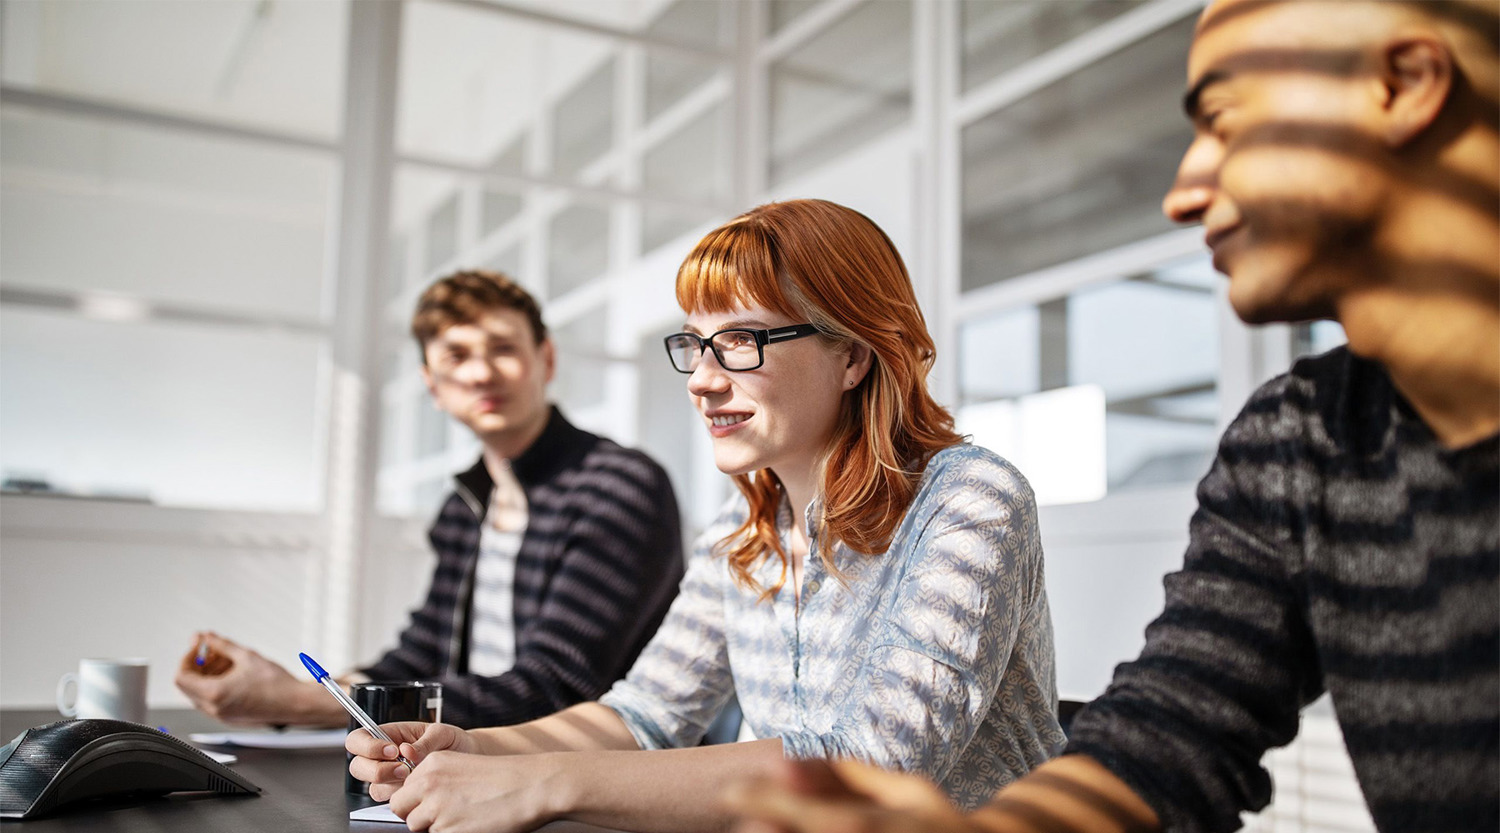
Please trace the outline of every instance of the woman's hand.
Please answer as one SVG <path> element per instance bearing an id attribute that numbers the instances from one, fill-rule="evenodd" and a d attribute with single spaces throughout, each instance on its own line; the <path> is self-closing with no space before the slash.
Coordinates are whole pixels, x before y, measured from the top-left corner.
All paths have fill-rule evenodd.
<path id="1" fill-rule="evenodd" d="M 350 763 L 349 771 L 355 777 L 370 784 L 370 796 L 378 801 L 387 801 L 411 773 L 398 759 L 398 754 L 416 765 L 438 752 L 475 753 L 479 751 L 476 740 L 466 731 L 450 725 L 412 721 L 384 724 L 381 728 L 392 739 L 389 743 L 375 738 L 363 728 L 351 732 L 346 739 L 346 750 L 356 756 Z"/>
<path id="2" fill-rule="evenodd" d="M 514 756 L 489 756 L 440 751 L 426 757 L 390 797 L 390 807 L 413 831 L 440 830 L 444 833 L 520 833 L 532 830 L 556 817 L 562 799 L 558 783 L 563 774 L 558 755 L 549 753 Z M 373 784 L 370 795 L 377 797 Z"/>

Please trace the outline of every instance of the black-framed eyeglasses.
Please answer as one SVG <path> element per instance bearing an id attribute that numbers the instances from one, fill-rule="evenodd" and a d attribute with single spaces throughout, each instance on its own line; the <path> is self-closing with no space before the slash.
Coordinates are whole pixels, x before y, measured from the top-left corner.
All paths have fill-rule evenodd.
<path id="1" fill-rule="evenodd" d="M 811 324 L 800 324 L 768 329 L 729 328 L 716 332 L 706 338 L 693 333 L 683 332 L 667 336 L 664 340 L 666 349 L 675 369 L 682 373 L 692 373 L 697 368 L 705 348 L 712 349 L 720 366 L 728 371 L 745 371 L 757 369 L 764 363 L 764 346 L 771 343 L 794 340 L 819 333 L 818 328 Z"/>

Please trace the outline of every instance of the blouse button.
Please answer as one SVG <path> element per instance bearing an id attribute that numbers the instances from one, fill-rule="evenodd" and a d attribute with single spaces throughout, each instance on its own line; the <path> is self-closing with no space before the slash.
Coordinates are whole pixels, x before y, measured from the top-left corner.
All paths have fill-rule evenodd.
<path id="1" fill-rule="evenodd" d="M 814 580 L 809 583 L 808 588 L 809 594 L 814 594 L 819 591 L 821 584 L 819 580 Z"/>

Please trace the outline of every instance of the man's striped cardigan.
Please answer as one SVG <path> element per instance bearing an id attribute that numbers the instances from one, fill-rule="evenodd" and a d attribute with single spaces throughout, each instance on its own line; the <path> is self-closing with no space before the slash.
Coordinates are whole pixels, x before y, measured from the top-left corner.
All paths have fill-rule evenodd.
<path id="1" fill-rule="evenodd" d="M 1377 828 L 1388 833 L 1492 831 L 1500 826 L 1500 440 L 1495 436 L 1460 449 L 1444 448 L 1396 391 L 1383 368 L 1341 349 L 1307 361 L 1260 389 L 1226 433 L 1213 466 L 1199 487 L 1184 568 L 1166 578 L 1166 609 L 1149 628 L 1141 657 L 1119 667 L 1105 694 L 1077 715 L 1067 752 L 1087 753 L 1101 761 L 1152 805 L 1169 831 L 1221 831 L 1238 828 L 1240 811 L 1266 806 L 1272 785 L 1260 762 L 1266 749 L 1288 743 L 1297 734 L 1299 709 L 1327 690 Z"/>
<path id="2" fill-rule="evenodd" d="M 512 724 L 544 716 L 573 704 L 597 698 L 625 673 L 657 628 L 675 595 L 684 570 L 678 511 L 667 474 L 648 456 L 574 427 L 554 408 L 544 433 L 510 464 L 526 495 L 529 520 L 516 558 L 514 607 L 517 658 L 512 670 L 491 678 L 467 674 L 471 603 L 481 524 L 494 485 L 481 460 L 461 475 L 428 535 L 439 560 L 425 602 L 415 613 L 396 646 L 363 672 L 376 680 L 411 679 L 440 680 L 444 685 L 443 721 L 464 727 Z"/>

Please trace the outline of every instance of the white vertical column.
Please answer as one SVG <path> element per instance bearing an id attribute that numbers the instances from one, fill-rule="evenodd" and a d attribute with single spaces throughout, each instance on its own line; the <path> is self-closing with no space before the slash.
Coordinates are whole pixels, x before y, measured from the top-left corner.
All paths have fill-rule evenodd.
<path id="1" fill-rule="evenodd" d="M 534 112 L 531 122 L 531 138 L 528 144 L 526 172 L 534 176 L 550 175 L 554 167 L 555 97 L 546 93 L 553 88 L 555 71 L 551 53 L 557 49 L 553 35 L 543 29 L 535 39 L 537 45 L 533 50 L 533 73 L 537 92 L 533 104 Z M 523 272 L 526 276 L 525 287 L 538 299 L 550 298 L 551 258 L 550 234 L 551 218 L 556 211 L 558 189 L 529 186 L 527 190 L 527 207 L 523 222 L 527 243 L 524 251 Z M 543 308 L 544 321 L 551 324 Z"/>
<path id="2" fill-rule="evenodd" d="M 760 200 L 766 188 L 769 135 L 768 94 L 768 64 L 761 54 L 766 26 L 767 4 L 763 2 L 741 2 L 732 7 L 736 16 L 734 26 L 735 36 L 732 95 L 732 201 L 737 212 L 747 210 Z"/>
<path id="3" fill-rule="evenodd" d="M 617 187 L 629 191 L 639 191 L 644 178 L 643 166 L 646 149 L 644 141 L 646 65 L 647 57 L 645 47 L 629 43 L 620 45 L 616 66 L 614 147 L 620 161 L 614 176 Z M 607 270 L 608 275 L 616 275 L 640 258 L 642 229 L 644 221 L 641 202 L 634 200 L 612 200 L 611 205 L 611 242 Z"/>
<path id="4" fill-rule="evenodd" d="M 943 403 L 956 408 L 959 396 L 957 309 L 960 290 L 960 215 L 958 125 L 953 115 L 957 92 L 956 72 L 959 49 L 957 6 L 953 0 L 933 0 L 913 4 L 913 120 L 916 154 L 913 166 L 916 248 L 909 269 L 935 345 L 938 359 L 929 383 L 933 396 Z"/>
<path id="5" fill-rule="evenodd" d="M 364 657 L 356 657 L 356 630 L 362 619 L 357 599 L 381 595 L 367 592 L 362 567 L 369 559 L 378 454 L 380 340 L 383 309 L 381 288 L 387 261 L 402 4 L 399 0 L 368 0 L 350 4 L 347 49 L 338 232 L 334 261 L 334 332 L 327 498 L 327 545 L 321 584 L 311 603 L 320 604 L 318 644 L 329 667 L 344 668 Z"/>

